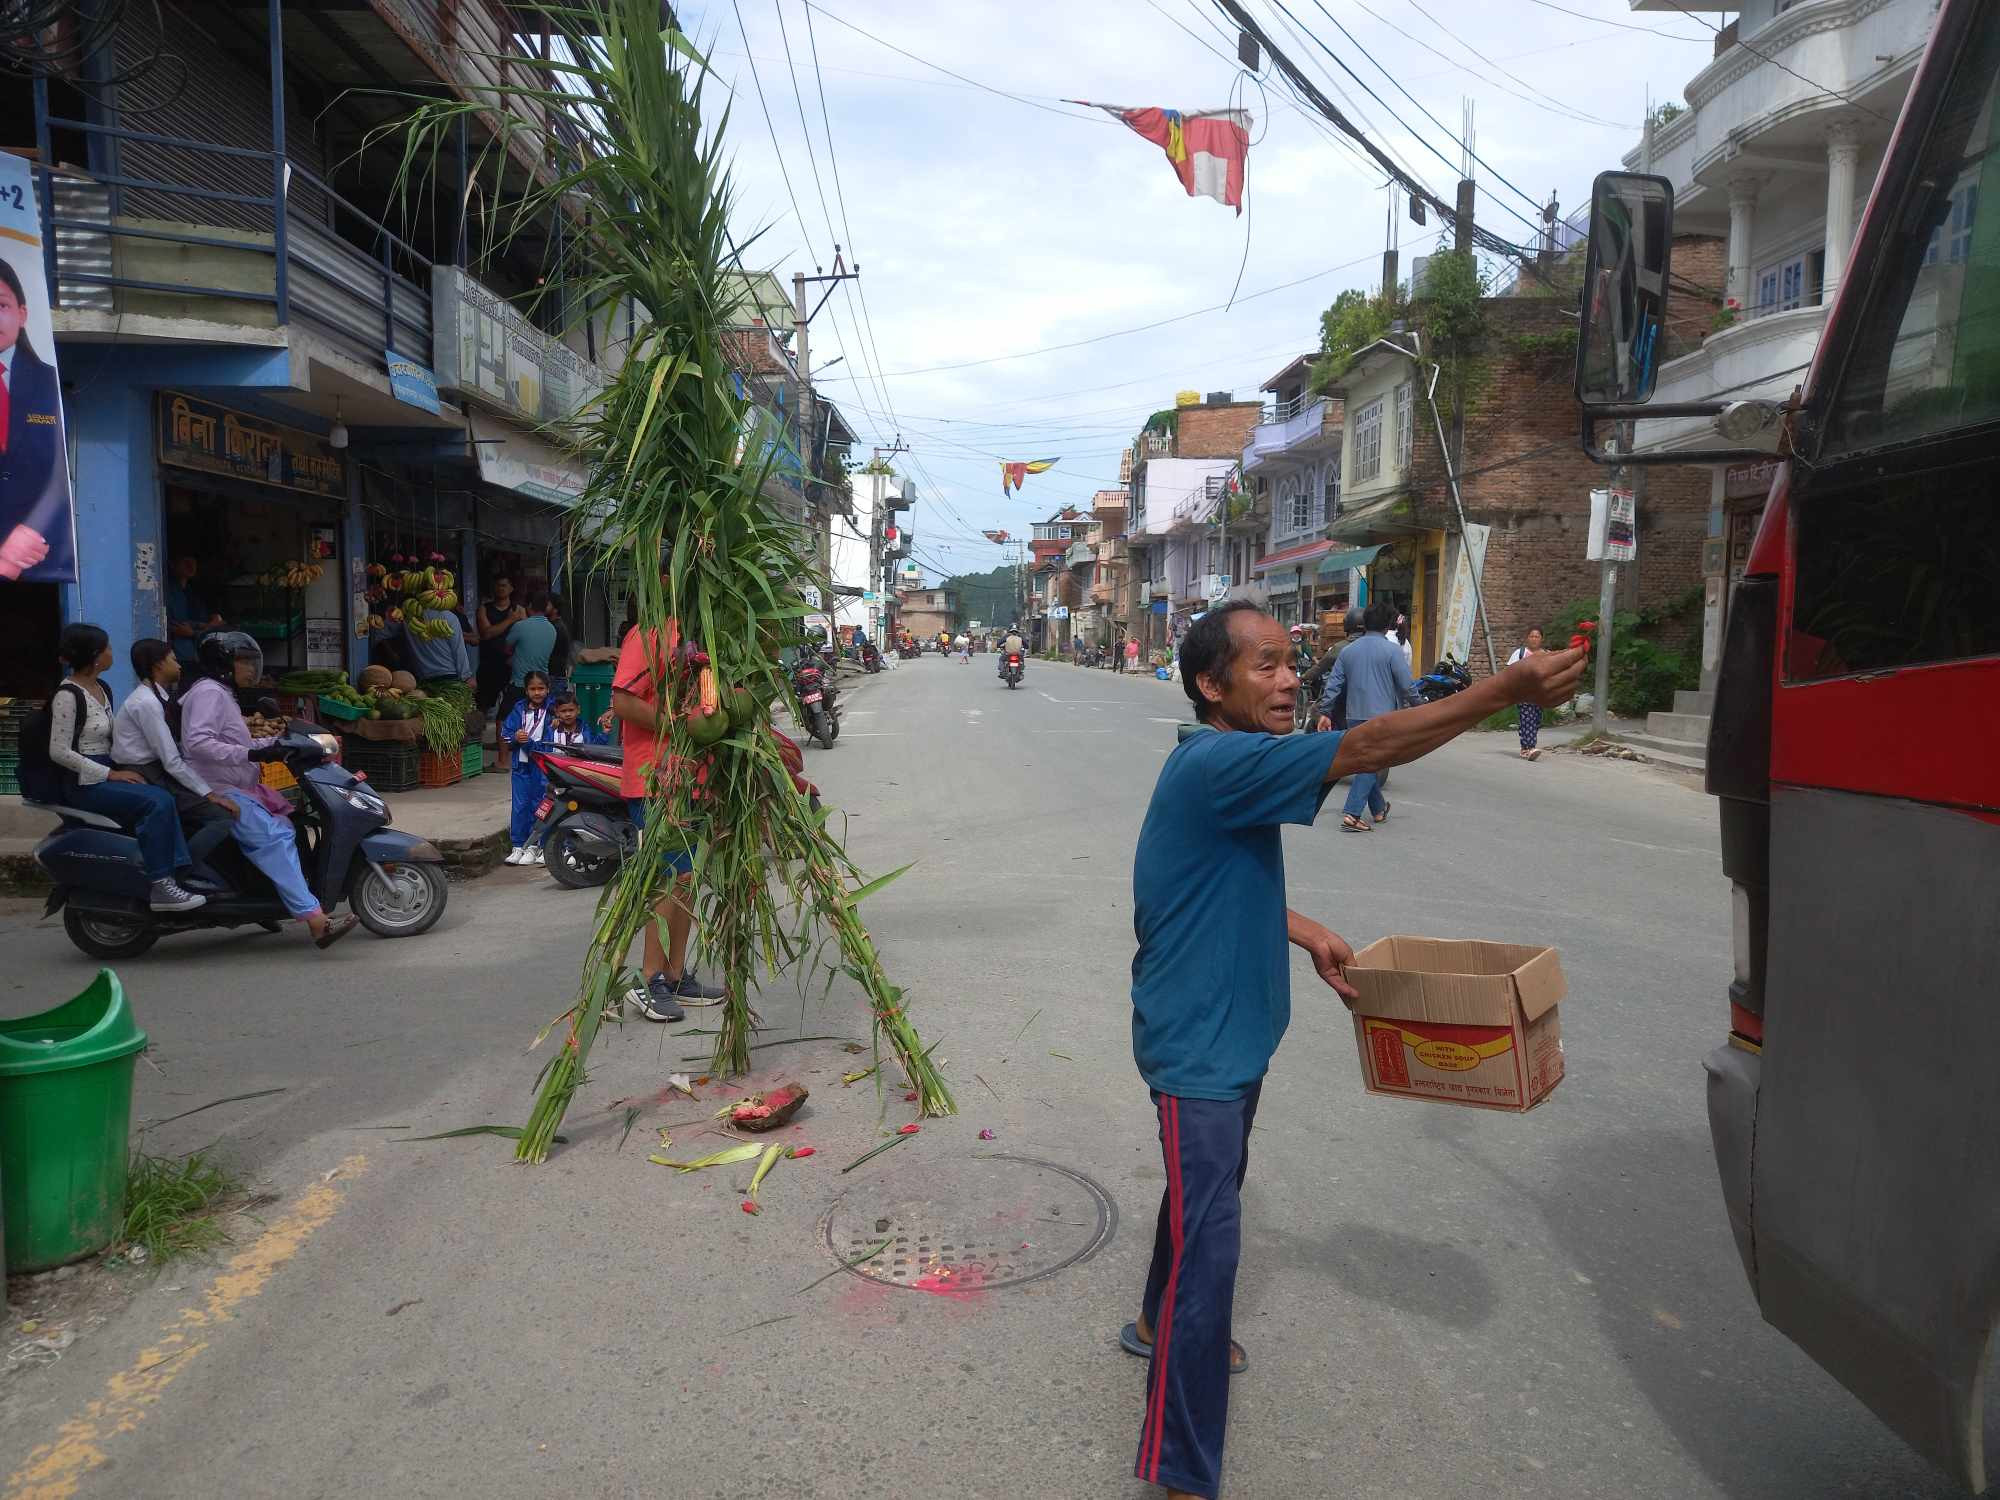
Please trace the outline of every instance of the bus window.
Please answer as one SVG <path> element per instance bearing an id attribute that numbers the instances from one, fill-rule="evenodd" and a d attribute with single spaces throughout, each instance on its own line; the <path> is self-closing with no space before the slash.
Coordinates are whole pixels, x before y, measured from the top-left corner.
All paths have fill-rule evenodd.
<path id="1" fill-rule="evenodd" d="M 2000 71 L 2000 26 L 1976 27 L 1902 202 L 1874 205 L 1899 228 L 1858 312 L 1858 332 L 1827 398 L 1812 461 L 1822 472 L 1796 513 L 1796 575 L 1791 627 L 1784 650 L 1784 677 L 1808 681 L 1999 654 L 2000 504 L 1990 457 L 1951 451 L 1949 440 L 2000 420 L 2000 114 L 1995 98 Z"/>
<path id="2" fill-rule="evenodd" d="M 1924 152 L 1894 215 L 1899 232 L 1861 311 L 1857 341 L 1835 383 L 1815 459 L 1824 464 L 1855 454 L 2000 421 L 2000 111 L 1995 108 L 1996 82 L 2000 82 L 2000 27 L 1977 27 Z"/>

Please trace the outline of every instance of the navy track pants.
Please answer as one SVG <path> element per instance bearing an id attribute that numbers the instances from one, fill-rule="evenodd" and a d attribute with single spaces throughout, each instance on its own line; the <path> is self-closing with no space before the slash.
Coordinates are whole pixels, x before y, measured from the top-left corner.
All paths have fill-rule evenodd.
<path id="1" fill-rule="evenodd" d="M 1220 1102 L 1154 1093 L 1167 1180 L 1158 1220 L 1155 1245 L 1142 1306 L 1154 1336 L 1136 1474 L 1143 1481 L 1208 1497 L 1218 1496 L 1227 1416 L 1232 1310 L 1241 1239 L 1240 1189 L 1247 1169 L 1249 1137 L 1262 1084 L 1238 1099 Z"/>

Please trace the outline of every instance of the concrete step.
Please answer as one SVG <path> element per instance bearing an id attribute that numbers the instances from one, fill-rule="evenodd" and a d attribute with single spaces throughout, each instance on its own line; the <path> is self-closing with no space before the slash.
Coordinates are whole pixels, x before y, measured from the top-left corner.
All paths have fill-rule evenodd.
<path id="1" fill-rule="evenodd" d="M 1676 712 L 1656 711 L 1647 715 L 1646 730 L 1647 734 L 1663 739 L 1699 742 L 1705 745 L 1708 737 L 1709 716 Z"/>
<path id="2" fill-rule="evenodd" d="M 1620 743 L 1628 745 L 1646 755 L 1649 759 L 1691 770 L 1705 769 L 1706 741 L 1691 741 L 1648 733 L 1643 734 L 1622 734 L 1617 737 Z"/>
<path id="3" fill-rule="evenodd" d="M 1711 691 L 1677 690 L 1674 697 L 1673 711 L 1678 714 L 1697 716 L 1707 716 L 1712 714 L 1715 694 Z"/>

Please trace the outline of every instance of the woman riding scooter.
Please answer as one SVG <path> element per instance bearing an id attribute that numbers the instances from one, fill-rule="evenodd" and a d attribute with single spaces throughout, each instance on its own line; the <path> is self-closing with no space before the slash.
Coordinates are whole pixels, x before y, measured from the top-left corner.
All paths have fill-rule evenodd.
<path id="1" fill-rule="evenodd" d="M 289 806 L 278 792 L 263 785 L 249 752 L 271 746 L 273 738 L 252 738 L 236 698 L 237 690 L 254 686 L 262 673 L 262 651 L 253 638 L 241 632 L 214 632 L 202 638 L 197 645 L 197 680 L 181 692 L 181 748 L 188 768 L 211 787 L 219 789 L 235 804 L 232 834 L 246 856 L 270 879 L 290 915 L 307 923 L 317 947 L 326 949 L 354 928 L 359 919 L 352 913 L 328 919 L 301 869 Z"/>

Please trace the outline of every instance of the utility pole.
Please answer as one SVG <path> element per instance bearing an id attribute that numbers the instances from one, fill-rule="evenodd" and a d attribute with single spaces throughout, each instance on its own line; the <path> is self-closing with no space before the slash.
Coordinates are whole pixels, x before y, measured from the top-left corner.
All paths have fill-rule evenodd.
<path id="1" fill-rule="evenodd" d="M 816 264 L 814 276 L 793 273 L 795 357 L 800 385 L 796 407 L 801 447 L 801 479 L 802 511 L 818 509 L 812 499 L 813 485 L 823 483 L 817 476 L 818 433 L 815 418 L 815 399 L 811 378 L 809 325 L 840 281 L 859 278 L 860 269 L 858 261 L 850 272 L 844 264 L 841 247 L 836 243 L 833 273 L 827 274 Z M 827 290 L 816 307 L 807 311 L 806 285 L 828 282 Z M 821 529 L 827 543 L 830 570 L 830 524 L 820 509 Z M 835 620 L 829 580 L 828 610 L 830 630 Z"/>
<path id="2" fill-rule="evenodd" d="M 1613 644 L 1613 623 L 1617 605 L 1618 565 L 1611 558 L 1607 524 L 1606 557 L 1602 567 L 1598 620 L 1594 649 L 1596 653 L 1594 683 L 1593 728 L 1602 733 L 1609 725 L 1608 699 L 1609 675 Z M 1638 521 L 1645 495 L 1646 470 L 1644 466 L 1617 465 L 1611 473 L 1611 496 L 1614 500 L 1620 490 L 1629 488 L 1633 501 L 1633 537 L 1636 548 Z M 1643 129 L 1641 172 L 1651 174 L 1653 164 L 1653 121 L 1649 104 Z M 1634 424 L 1629 421 L 1619 423 L 1620 447 L 1628 455 L 1634 448 Z M 1633 575 L 1637 576 L 1635 551 Z"/>
<path id="3" fill-rule="evenodd" d="M 1399 230 L 1396 211 L 1397 184 L 1393 178 L 1387 183 L 1387 220 L 1382 267 L 1381 295 L 1385 305 L 1393 306 L 1399 278 Z"/>

